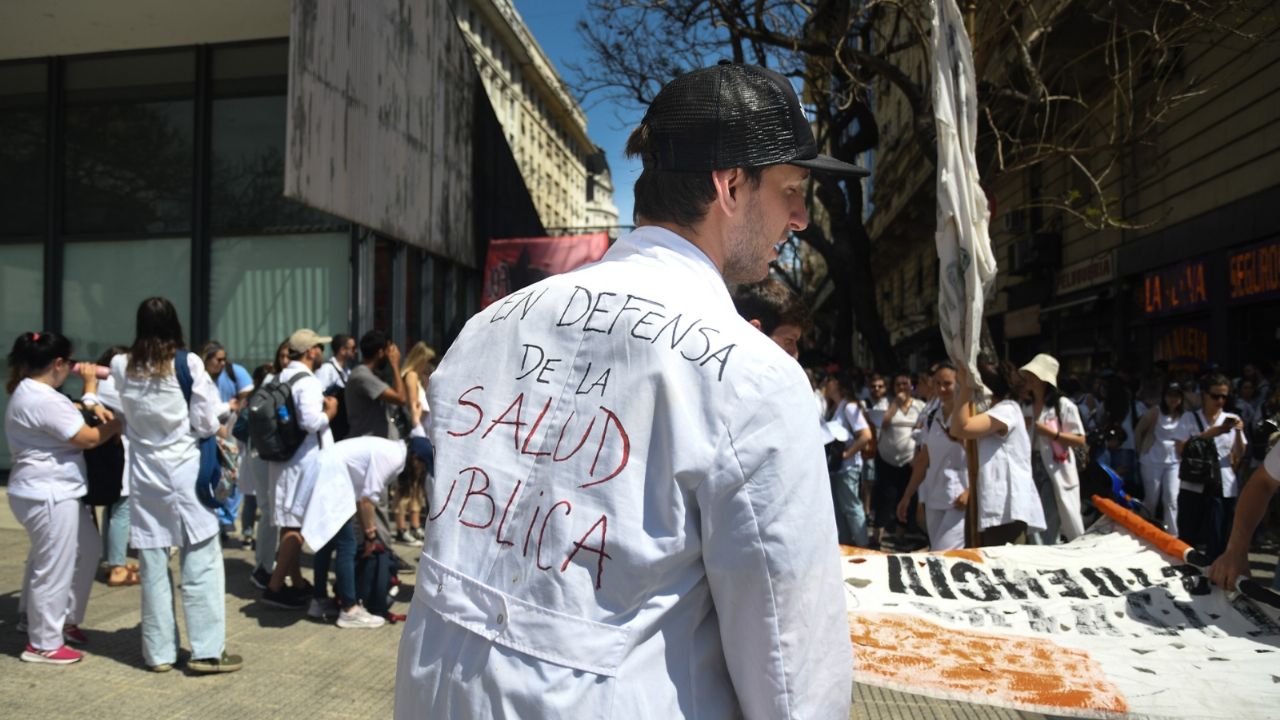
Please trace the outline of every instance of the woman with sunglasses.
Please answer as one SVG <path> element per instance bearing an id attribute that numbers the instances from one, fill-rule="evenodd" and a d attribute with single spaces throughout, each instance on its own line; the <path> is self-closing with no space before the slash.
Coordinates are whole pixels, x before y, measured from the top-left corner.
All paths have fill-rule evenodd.
<path id="1" fill-rule="evenodd" d="M 20 657 L 22 661 L 62 665 L 80 661 L 82 654 L 65 646 L 65 642 L 83 643 L 87 640 L 80 630 L 101 551 L 101 544 L 90 508 L 79 501 L 87 492 L 87 476 L 83 451 L 97 446 L 118 434 L 122 424 L 103 408 L 94 411 L 103 424 L 90 428 L 80 410 L 58 390 L 72 373 L 71 342 L 57 332 L 28 332 L 17 338 L 7 359 L 11 370 L 7 388 L 11 396 L 5 414 L 5 429 L 13 461 L 7 491 L 10 509 L 29 534 L 30 548 L 24 581 L 28 643 Z M 81 362 L 78 371 L 84 381 L 85 395 L 93 395 L 97 389 L 96 365 Z"/>
<path id="2" fill-rule="evenodd" d="M 1229 379 L 1215 372 L 1201 381 L 1202 408 L 1182 416 L 1174 443 L 1180 456 L 1189 440 L 1197 436 L 1214 441 L 1221 466 L 1221 494 L 1207 492 L 1205 486 L 1182 481 L 1178 496 L 1176 524 L 1179 538 L 1193 545 L 1203 542 L 1212 561 L 1224 552 L 1239 489 L 1234 469 L 1244 455 L 1247 445 L 1242 422 L 1237 415 L 1223 411 L 1230 394 Z"/>
<path id="3" fill-rule="evenodd" d="M 1150 437 L 1149 446 L 1145 448 L 1140 459 L 1144 489 L 1144 504 L 1154 514 L 1160 508 L 1166 530 L 1173 535 L 1178 535 L 1178 497 L 1180 484 L 1178 478 L 1180 457 L 1177 441 L 1182 419 L 1186 412 L 1183 396 L 1183 388 L 1178 382 L 1170 381 L 1165 384 L 1159 403 L 1148 411 L 1136 430 L 1139 438 Z"/>

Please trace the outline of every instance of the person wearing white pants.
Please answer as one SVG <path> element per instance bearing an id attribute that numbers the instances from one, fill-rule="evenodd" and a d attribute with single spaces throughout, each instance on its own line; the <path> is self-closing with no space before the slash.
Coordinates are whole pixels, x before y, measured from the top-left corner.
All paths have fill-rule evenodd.
<path id="1" fill-rule="evenodd" d="M 12 394 L 5 414 L 5 428 L 13 460 L 8 489 L 10 509 L 29 534 L 31 545 L 23 582 L 28 643 L 21 657 L 22 661 L 63 665 L 79 661 L 83 654 L 66 647 L 64 642 L 83 643 L 86 639 L 79 627 L 84 620 L 89 595 L 102 546 L 89 509 L 78 500 L 87 493 L 87 475 L 82 450 L 94 447 L 119 433 L 120 423 L 105 409 L 95 411 L 102 424 L 91 428 L 71 401 L 56 391 L 71 374 L 71 343 L 64 337 L 52 331 L 19 335 L 7 359 L 13 372 L 7 389 Z M 80 369 L 87 394 L 97 390 L 96 366 L 84 362 Z"/>
<path id="2" fill-rule="evenodd" d="M 1170 535 L 1178 536 L 1177 512 L 1178 508 L 1177 500 L 1180 487 L 1179 475 L 1180 458 L 1176 445 L 1176 435 L 1184 412 L 1183 389 L 1177 382 L 1168 382 L 1165 387 L 1159 405 L 1150 409 L 1139 424 L 1136 430 L 1140 438 L 1146 438 L 1147 432 L 1151 434 L 1150 446 L 1146 448 L 1140 458 L 1144 491 L 1143 503 L 1154 516 L 1159 506 L 1165 528 Z"/>
<path id="3" fill-rule="evenodd" d="M 965 510 L 968 499 L 967 458 L 963 444 L 949 435 L 950 416 L 953 410 L 956 375 L 955 367 L 949 362 L 938 363 L 933 374 L 933 385 L 940 401 L 924 416 L 923 439 L 912 465 L 912 475 L 905 492 L 897 507 L 897 515 L 900 522 L 907 522 L 911 496 L 919 491 L 920 501 L 925 507 L 930 551 L 958 549 L 965 547 Z"/>

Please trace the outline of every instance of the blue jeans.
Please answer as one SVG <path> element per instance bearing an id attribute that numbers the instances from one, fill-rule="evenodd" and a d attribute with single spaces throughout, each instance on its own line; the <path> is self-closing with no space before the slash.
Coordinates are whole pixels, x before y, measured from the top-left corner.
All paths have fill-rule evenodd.
<path id="1" fill-rule="evenodd" d="M 104 552 L 104 559 L 110 567 L 124 566 L 126 562 L 130 524 L 129 496 L 124 496 L 104 509 L 102 529 Z"/>
<path id="2" fill-rule="evenodd" d="M 220 658 L 225 646 L 225 580 L 222 551 L 218 535 L 201 542 L 180 547 L 181 593 L 187 632 L 193 659 Z M 167 548 L 139 549 L 142 592 L 142 628 L 144 661 L 151 667 L 176 662 L 179 642 Z"/>
<path id="3" fill-rule="evenodd" d="M 340 607 L 346 609 L 356 604 L 356 563 L 357 545 L 355 533 L 354 517 L 344 524 L 333 538 L 316 552 L 314 559 L 313 585 L 315 598 L 320 599 L 327 597 L 327 577 L 332 556 L 336 553 L 336 563 L 334 568 L 335 582 L 335 596 Z"/>
<path id="4" fill-rule="evenodd" d="M 849 537 L 839 539 L 844 544 L 851 544 L 863 547 L 868 545 L 867 520 L 860 494 L 861 468 L 846 466 L 835 472 L 832 476 L 836 513 L 844 520 L 849 532 Z"/>

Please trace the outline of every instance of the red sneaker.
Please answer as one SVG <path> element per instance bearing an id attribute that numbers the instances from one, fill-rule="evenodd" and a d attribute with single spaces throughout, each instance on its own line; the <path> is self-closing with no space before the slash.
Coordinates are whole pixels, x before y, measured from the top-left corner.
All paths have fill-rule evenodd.
<path id="1" fill-rule="evenodd" d="M 389 623 L 393 624 L 405 621 L 407 617 L 406 615 L 388 611 L 383 614 L 383 616 Z"/>
<path id="2" fill-rule="evenodd" d="M 71 644 L 78 645 L 82 645 L 88 643 L 88 638 L 78 626 L 73 624 L 66 624 L 63 629 L 63 633 L 65 641 Z"/>
<path id="3" fill-rule="evenodd" d="M 58 649 L 44 651 L 35 649 L 32 645 L 28 644 L 19 658 L 23 661 L 28 662 L 61 665 L 71 664 L 79 661 L 83 658 L 83 654 L 64 645 Z"/>

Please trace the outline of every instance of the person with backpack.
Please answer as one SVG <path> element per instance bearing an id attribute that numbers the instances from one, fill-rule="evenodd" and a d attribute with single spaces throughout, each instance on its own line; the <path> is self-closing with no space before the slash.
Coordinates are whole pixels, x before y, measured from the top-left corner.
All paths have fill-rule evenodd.
<path id="1" fill-rule="evenodd" d="M 3 420 L 13 463 L 8 480 L 7 495 L 10 509 L 29 535 L 30 543 L 23 583 L 28 643 L 19 658 L 26 662 L 63 665 L 80 661 L 83 654 L 66 646 L 87 641 L 79 626 L 83 622 L 101 548 L 91 509 L 79 500 L 87 494 L 87 473 L 82 451 L 104 443 L 120 433 L 121 423 L 105 408 L 94 412 L 104 423 L 92 428 L 81 411 L 58 390 L 72 373 L 71 342 L 61 334 L 46 331 L 24 333 L 16 339 L 7 359 L 10 368 L 7 389 L 10 395 Z M 79 373 L 90 396 L 97 387 L 96 365 L 80 362 Z"/>
<path id="2" fill-rule="evenodd" d="M 1218 372 L 1201 379 L 1201 409 L 1183 414 L 1175 438 L 1175 445 L 1180 456 L 1179 477 L 1181 486 L 1177 502 L 1177 526 L 1180 539 L 1194 546 L 1204 545 L 1210 561 L 1224 552 L 1240 487 L 1234 469 L 1244 455 L 1248 444 L 1240 417 L 1224 410 L 1231 391 L 1229 380 Z"/>
<path id="3" fill-rule="evenodd" d="M 262 599 L 267 604 L 288 609 L 304 609 L 309 603 L 312 590 L 301 574 L 300 561 L 303 540 L 300 532 L 303 518 L 292 512 L 308 474 L 315 473 L 320 450 L 333 444 L 328 422 L 336 415 L 337 400 L 331 396 L 325 396 L 319 380 L 313 374 L 323 360 L 323 345 L 333 340 L 304 327 L 290 335 L 287 349 L 289 362 L 277 378 L 278 385 L 287 387 L 288 391 L 272 408 L 268 416 L 273 415 L 280 421 L 273 426 L 275 433 L 266 432 L 256 409 L 261 398 L 275 388 L 270 384 L 263 387 L 264 393 L 255 393 L 250 402 L 250 437 L 260 456 L 268 460 L 269 475 L 273 491 L 273 519 L 280 532 L 276 565 Z M 294 581 L 291 587 L 284 586 L 286 577 Z"/>
<path id="4" fill-rule="evenodd" d="M 186 351 L 181 325 L 173 304 L 162 296 L 144 299 L 136 313 L 136 337 L 128 352 L 112 358 L 110 370 L 119 394 L 130 446 L 127 472 L 131 482 L 130 543 L 139 553 L 142 587 L 142 633 L 144 661 L 153 672 L 168 672 L 177 661 L 178 636 L 169 570 L 170 547 L 179 548 L 182 604 L 191 651 L 188 669 L 197 673 L 222 673 L 240 670 L 244 660 L 225 651 L 225 576 L 217 516 L 196 495 L 201 463 L 200 440 L 213 436 L 222 427 L 222 417 L 235 410 L 238 402 L 224 403 L 200 356 Z M 189 401 L 179 378 L 185 374 L 191 380 Z"/>
<path id="5" fill-rule="evenodd" d="M 1085 533 L 1081 506 L 1079 469 L 1075 456 L 1075 448 L 1083 448 L 1086 443 L 1085 430 L 1078 408 L 1070 399 L 1059 393 L 1057 388 L 1059 363 L 1053 356 L 1041 352 L 1019 370 L 1024 385 L 1029 391 L 1030 404 L 1024 406 L 1024 412 L 1030 421 L 1033 441 L 1032 466 L 1046 521 L 1047 529 L 1030 537 L 1035 544 L 1052 545 L 1058 542 L 1060 533 L 1068 542 Z"/>
<path id="6" fill-rule="evenodd" d="M 950 420 L 954 407 L 956 367 L 947 361 L 935 364 L 932 379 L 935 401 L 924 417 L 919 449 L 912 463 L 912 474 L 902 499 L 898 503 L 896 511 L 899 522 L 907 522 L 913 497 L 918 493 L 920 503 L 924 505 L 930 551 L 936 551 L 964 548 L 965 542 L 965 515 L 969 495 L 967 461 L 964 444 L 950 435 Z"/>

